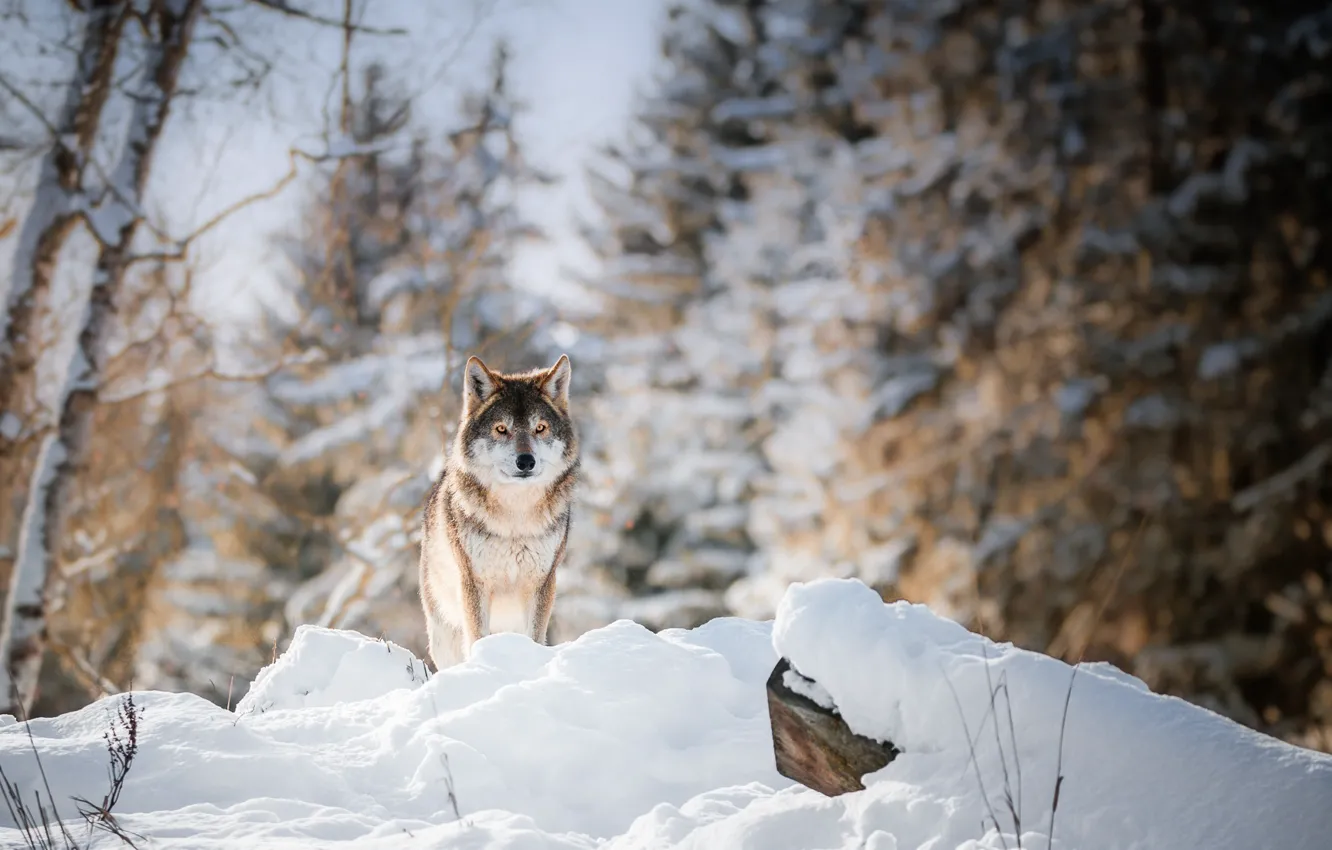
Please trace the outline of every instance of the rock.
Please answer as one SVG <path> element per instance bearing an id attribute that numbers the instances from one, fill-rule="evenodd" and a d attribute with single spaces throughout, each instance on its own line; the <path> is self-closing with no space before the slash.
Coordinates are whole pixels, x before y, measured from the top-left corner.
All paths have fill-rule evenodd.
<path id="1" fill-rule="evenodd" d="M 795 673 L 786 659 L 779 659 L 767 682 L 767 700 L 777 769 L 784 776 L 831 797 L 865 789 L 861 778 L 888 765 L 900 752 L 893 744 L 880 742 L 853 732 L 834 708 L 821 705 L 812 698 L 792 689 L 784 678 L 788 671 Z M 817 684 L 803 680 L 815 689 L 821 691 Z"/>

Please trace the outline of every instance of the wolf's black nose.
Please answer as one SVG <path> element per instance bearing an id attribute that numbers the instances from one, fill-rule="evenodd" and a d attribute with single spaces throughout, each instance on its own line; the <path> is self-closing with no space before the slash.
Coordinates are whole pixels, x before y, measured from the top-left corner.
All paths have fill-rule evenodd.
<path id="1" fill-rule="evenodd" d="M 518 469 L 523 472 L 528 472 L 534 469 L 536 463 L 534 455 L 529 453 L 522 453 L 517 455 L 516 462 Z"/>

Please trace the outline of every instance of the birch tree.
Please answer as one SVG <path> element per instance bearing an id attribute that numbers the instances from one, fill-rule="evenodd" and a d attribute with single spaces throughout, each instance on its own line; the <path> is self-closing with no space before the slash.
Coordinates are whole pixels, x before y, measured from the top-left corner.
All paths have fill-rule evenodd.
<path id="1" fill-rule="evenodd" d="M 32 473 L 0 636 L 0 686 L 5 712 L 31 707 L 47 639 L 47 615 L 58 575 L 54 565 L 66 516 L 68 493 L 87 443 L 88 425 L 95 402 L 109 320 L 130 263 L 135 236 L 143 221 L 141 203 L 156 145 L 166 122 L 203 0 L 153 0 L 141 19 L 148 45 L 120 158 L 109 173 L 106 202 L 89 216 L 89 224 L 99 243 L 92 284 L 84 309 L 76 346 L 65 371 L 56 427 L 44 434 Z"/>
<path id="2" fill-rule="evenodd" d="M 79 220 L 84 174 L 96 143 L 104 107 L 114 88 L 114 70 L 131 4 L 115 0 L 94 0 L 85 16 L 75 49 L 76 59 L 56 117 L 49 121 L 35 103 L 1 75 L 0 88 L 22 109 L 36 117 L 49 137 L 49 145 L 40 163 L 32 203 L 17 232 L 17 244 L 11 265 L 9 290 L 0 315 L 0 510 L 0 547 L 11 541 L 15 531 L 8 508 L 22 499 L 31 454 L 17 450 L 31 435 L 39 355 L 39 323 L 60 251 Z"/>
<path id="3" fill-rule="evenodd" d="M 36 363 L 34 323 L 38 312 L 35 308 L 49 287 L 57 255 L 79 218 L 78 200 L 84 171 L 95 143 L 105 104 L 114 86 L 113 71 L 131 4 L 117 0 L 94 0 L 86 16 L 76 62 L 56 120 L 48 123 L 36 106 L 2 76 L 0 86 L 37 116 L 51 133 L 50 145 L 40 166 L 33 202 L 19 233 L 18 246 L 12 262 L 10 287 L 3 316 L 4 340 L 0 347 L 0 408 L 5 411 L 5 423 L 0 429 L 0 448 L 11 443 L 18 423 L 11 421 L 17 400 L 15 381 L 30 380 Z"/>

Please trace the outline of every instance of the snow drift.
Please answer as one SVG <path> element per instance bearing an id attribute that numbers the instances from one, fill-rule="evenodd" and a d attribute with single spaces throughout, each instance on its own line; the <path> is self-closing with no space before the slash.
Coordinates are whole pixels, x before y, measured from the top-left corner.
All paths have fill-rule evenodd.
<path id="1" fill-rule="evenodd" d="M 116 810 L 120 824 L 157 847 L 686 848 L 988 848 L 1049 848 L 1051 797 L 1060 748 L 1060 723 L 1072 668 L 1052 659 L 990 642 L 915 605 L 885 604 L 860 582 L 828 579 L 789 588 L 773 625 L 723 617 L 697 629 L 656 632 L 623 620 L 556 647 L 541 647 L 516 634 L 481 640 L 471 661 L 433 677 L 406 649 L 349 632 L 302 626 L 286 652 L 260 674 L 233 713 L 190 694 L 138 693 L 143 712 L 138 753 Z M 1062 783 L 1053 846 L 1085 848 L 1315 848 L 1332 832 L 1332 759 L 1258 735 L 1201 708 L 1150 693 L 1142 683 L 1105 665 L 1084 665 L 1074 678 L 1062 748 Z M 866 791 L 831 799 L 793 784 L 775 772 L 763 683 L 780 653 L 821 686 L 854 730 L 897 743 L 904 753 L 866 781 Z M 32 751 L 35 745 L 62 815 L 74 816 L 72 797 L 103 798 L 107 757 L 104 733 L 118 697 L 57 718 L 0 727 L 0 765 L 29 798 L 42 785 Z M 17 830 L 0 828 L 0 846 L 25 846 Z M 93 832 L 96 846 L 118 847 L 116 837 Z"/>

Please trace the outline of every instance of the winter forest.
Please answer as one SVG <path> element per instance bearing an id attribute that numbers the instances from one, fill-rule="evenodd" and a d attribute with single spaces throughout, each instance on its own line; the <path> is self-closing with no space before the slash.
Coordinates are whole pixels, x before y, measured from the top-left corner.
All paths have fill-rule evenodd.
<path id="1" fill-rule="evenodd" d="M 711 0 L 635 6 L 644 47 L 615 51 L 613 30 L 550 49 L 532 23 L 597 18 L 601 0 L 0 0 L 0 473 L 1 713 L 48 718 L 132 689 L 190 692 L 231 708 L 304 623 L 359 631 L 425 654 L 417 568 L 422 505 L 458 423 L 463 363 L 474 353 L 494 368 L 520 371 L 570 356 L 585 470 L 552 620 L 552 644 L 626 618 L 655 631 L 731 616 L 771 620 L 789 584 L 827 576 L 860 578 L 885 600 L 909 599 L 988 637 L 1067 660 L 1109 661 L 1150 685 L 1299 746 L 1332 753 L 1332 9 L 1325 2 L 1230 0 Z M 606 91 L 565 91 L 554 107 L 532 47 L 624 92 L 622 111 L 606 107 Z M 562 121 L 585 126 L 569 151 L 550 141 Z"/>

